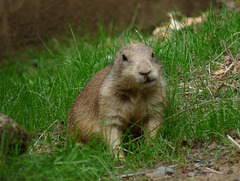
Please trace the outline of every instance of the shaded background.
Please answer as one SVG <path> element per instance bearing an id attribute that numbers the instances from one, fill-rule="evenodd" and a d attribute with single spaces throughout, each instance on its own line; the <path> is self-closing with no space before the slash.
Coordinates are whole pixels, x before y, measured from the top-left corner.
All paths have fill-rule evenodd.
<path id="1" fill-rule="evenodd" d="M 66 35 L 70 33 L 68 23 L 72 26 L 74 30 L 78 29 L 77 33 L 83 32 L 96 36 L 98 31 L 99 22 L 107 29 L 112 26 L 116 30 L 120 32 L 132 23 L 143 31 L 148 31 L 150 32 L 164 20 L 168 20 L 167 12 L 171 10 L 176 10 L 181 12 L 187 16 L 192 16 L 197 13 L 210 7 L 210 4 L 216 2 L 213 0 L 135 0 L 95 0 L 91 1 L 85 0 L 22 0 L 0 0 L 0 60 L 10 52 L 26 46 L 40 44 L 41 42 L 36 34 L 38 33 L 42 39 L 53 36 L 55 37 L 61 34 Z"/>

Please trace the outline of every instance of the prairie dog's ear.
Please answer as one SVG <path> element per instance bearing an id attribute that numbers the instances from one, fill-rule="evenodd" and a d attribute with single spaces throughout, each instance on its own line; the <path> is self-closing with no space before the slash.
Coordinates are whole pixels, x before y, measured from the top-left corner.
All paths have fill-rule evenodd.
<path id="1" fill-rule="evenodd" d="M 152 51 L 151 57 L 154 58 L 155 58 L 155 56 L 153 52 Z"/>

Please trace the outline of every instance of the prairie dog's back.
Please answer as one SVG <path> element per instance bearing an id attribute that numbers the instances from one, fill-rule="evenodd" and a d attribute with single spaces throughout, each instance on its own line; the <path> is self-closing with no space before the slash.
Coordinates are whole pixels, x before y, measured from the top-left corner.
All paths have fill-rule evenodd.
<path id="1" fill-rule="evenodd" d="M 92 132 L 91 131 L 95 132 L 100 129 L 99 128 L 98 124 L 94 124 L 94 122 L 97 118 L 98 114 L 98 104 L 99 90 L 105 78 L 108 74 L 111 67 L 112 66 L 108 66 L 100 71 L 96 74 L 93 77 L 88 83 L 82 90 L 75 100 L 69 112 L 69 117 L 68 117 L 70 133 L 79 141 L 84 142 L 88 141 L 87 135 L 88 135 Z M 81 130 L 85 130 L 84 134 L 79 132 L 77 127 L 81 128 Z M 76 135 L 82 135 L 86 134 L 82 139 L 78 139 L 81 138 Z M 91 120 L 92 121 L 92 125 L 91 126 L 89 122 L 86 122 Z M 93 126 L 93 128 L 90 127 Z M 83 121 L 86 120 L 88 121 Z"/>

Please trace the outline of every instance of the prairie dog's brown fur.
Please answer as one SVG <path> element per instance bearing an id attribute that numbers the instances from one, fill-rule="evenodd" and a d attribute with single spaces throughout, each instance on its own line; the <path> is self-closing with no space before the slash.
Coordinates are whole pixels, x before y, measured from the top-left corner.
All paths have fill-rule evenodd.
<path id="1" fill-rule="evenodd" d="M 112 65 L 107 67 L 95 74 L 86 86 L 80 93 L 74 102 L 69 112 L 69 125 L 71 136 L 78 141 L 84 143 L 88 142 L 91 137 L 98 133 L 100 134 L 105 142 L 112 146 L 114 151 L 121 142 L 121 136 L 128 127 L 133 124 L 135 125 L 133 129 L 140 132 L 140 127 L 143 127 L 145 132 L 148 132 L 151 137 L 154 138 L 156 134 L 156 128 L 161 123 L 164 112 L 164 108 L 167 103 L 167 99 L 164 80 L 161 74 L 162 72 L 162 68 L 161 64 L 154 56 L 151 48 L 142 44 L 131 44 L 120 49 Z M 124 154 L 121 150 L 118 156 L 116 151 L 115 151 L 116 157 L 124 158 Z"/>

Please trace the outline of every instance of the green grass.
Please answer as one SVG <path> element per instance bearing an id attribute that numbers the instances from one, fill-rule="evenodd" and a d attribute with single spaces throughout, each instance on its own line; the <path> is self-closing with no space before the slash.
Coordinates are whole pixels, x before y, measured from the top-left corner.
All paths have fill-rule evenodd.
<path id="1" fill-rule="evenodd" d="M 222 10 L 216 15 L 212 10 L 207 21 L 197 30 L 193 28 L 187 28 L 174 34 L 170 41 L 151 43 L 148 38 L 136 31 L 127 31 L 113 37 L 101 33 L 97 39 L 86 37 L 75 37 L 76 33 L 71 29 L 74 38 L 68 39 L 63 43 L 57 41 L 46 43 L 47 49 L 39 53 L 30 50 L 20 55 L 17 63 L 13 65 L 7 65 L 0 70 L 0 112 L 7 115 L 26 128 L 30 132 L 35 132 L 29 151 L 33 146 L 33 151 L 17 157 L 2 158 L 0 162 L 0 179 L 5 180 L 96 180 L 104 177 L 110 179 L 121 173 L 126 173 L 153 167 L 155 163 L 162 162 L 166 164 L 180 164 L 185 162 L 190 146 L 187 151 L 182 151 L 182 141 L 187 140 L 188 144 L 198 141 L 205 146 L 214 141 L 221 142 L 221 138 L 230 130 L 240 130 L 240 108 L 239 91 L 232 90 L 218 95 L 219 99 L 213 99 L 206 88 L 210 84 L 207 77 L 200 77 L 206 72 L 205 65 L 211 61 L 225 50 L 224 42 L 228 46 L 236 40 L 240 38 L 240 34 L 233 36 L 236 32 L 240 32 L 240 13 Z M 67 123 L 68 111 L 79 92 L 87 83 L 94 74 L 111 63 L 107 57 L 114 56 L 121 46 L 138 41 L 144 42 L 153 47 L 156 56 L 163 62 L 165 69 L 164 75 L 168 84 L 168 92 L 170 103 L 166 113 L 166 119 L 155 142 L 155 146 L 146 146 L 141 139 L 136 143 L 126 143 L 126 148 L 133 150 L 138 149 L 133 156 L 128 152 L 124 169 L 114 169 L 123 163 L 113 161 L 112 157 L 108 155 L 103 144 L 96 144 L 92 142 L 85 146 L 75 145 L 67 136 L 65 141 L 56 135 L 52 140 L 55 126 L 61 122 Z M 186 83 L 196 80 L 196 76 L 202 85 L 189 97 L 185 96 L 186 89 L 178 87 L 181 82 Z M 223 55 L 234 55 L 239 54 L 240 41 L 236 41 Z M 39 134 L 44 132 L 45 134 L 38 142 L 49 152 L 40 154 L 34 146 Z M 214 60 L 220 62 L 221 58 Z M 24 64 L 20 63 L 24 59 Z M 54 125 L 49 127 L 55 121 Z"/>

